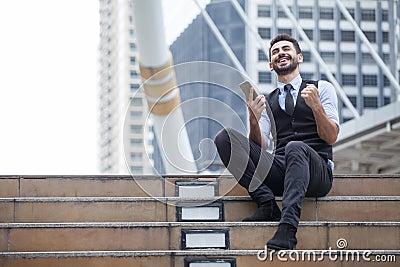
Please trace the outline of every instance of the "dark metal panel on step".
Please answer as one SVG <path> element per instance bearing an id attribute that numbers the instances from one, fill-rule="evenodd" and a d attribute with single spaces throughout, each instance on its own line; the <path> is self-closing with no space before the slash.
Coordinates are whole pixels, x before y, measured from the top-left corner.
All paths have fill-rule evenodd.
<path id="1" fill-rule="evenodd" d="M 184 267 L 198 267 L 202 266 L 207 267 L 236 267 L 236 259 L 234 258 L 226 258 L 222 259 L 218 258 L 185 258 L 184 261 Z"/>

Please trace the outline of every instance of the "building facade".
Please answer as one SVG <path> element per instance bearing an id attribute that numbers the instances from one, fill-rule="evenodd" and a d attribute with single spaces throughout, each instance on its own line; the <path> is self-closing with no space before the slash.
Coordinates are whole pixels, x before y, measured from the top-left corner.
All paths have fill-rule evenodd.
<path id="1" fill-rule="evenodd" d="M 321 0 L 293 0 L 284 1 L 322 58 L 360 115 L 397 100 L 397 95 L 396 91 L 373 58 L 367 47 L 360 39 L 351 23 L 345 19 L 335 1 Z M 399 1 L 388 0 L 372 1 L 347 0 L 342 2 L 345 6 L 380 56 L 398 80 L 400 67 L 399 48 L 399 11 Z M 326 75 L 317 61 L 312 55 L 309 47 L 300 37 L 292 22 L 286 15 L 282 7 L 275 0 L 253 0 L 247 2 L 248 15 L 269 48 L 269 40 L 278 33 L 287 33 L 298 39 L 303 51 L 304 61 L 299 68 L 304 79 L 327 79 Z M 262 91 L 268 93 L 274 88 L 275 80 L 275 75 L 269 71 L 268 65 L 266 65 L 267 57 L 257 45 L 254 36 L 247 34 L 247 70 L 252 78 L 257 80 Z M 340 117 L 342 122 L 353 118 L 353 114 L 340 102 Z"/>
<path id="2" fill-rule="evenodd" d="M 101 173 L 130 173 L 135 174 L 152 173 L 153 137 L 151 129 L 151 122 L 147 118 L 147 105 L 139 88 L 141 84 L 138 67 L 134 21 L 132 14 L 132 1 L 120 0 L 100 0 L 100 31 L 99 54 L 99 166 Z"/>
<path id="3" fill-rule="evenodd" d="M 183 105 L 182 110 L 187 123 L 186 127 L 190 141 L 193 154 L 199 171 L 213 171 L 219 168 L 220 164 L 215 165 L 216 150 L 213 144 L 201 148 L 201 140 L 213 140 L 218 131 L 224 126 L 235 126 L 234 117 L 221 111 L 221 106 L 228 105 L 241 120 L 240 124 L 247 124 L 247 107 L 240 94 L 213 82 L 197 83 L 185 85 L 180 87 L 182 102 L 198 98 L 208 99 L 195 106 Z M 173 43 L 170 47 L 175 64 L 198 61 L 215 62 L 234 68 L 233 63 L 213 33 L 202 15 L 198 15 Z M 246 68 L 246 44 L 244 40 L 245 32 L 245 25 L 233 7 L 229 2 L 213 1 L 205 9 L 230 47 L 242 66 Z M 211 66 L 207 71 L 207 75 L 201 74 L 195 76 L 194 82 L 199 77 L 207 76 L 210 81 L 216 81 L 222 84 L 231 84 L 225 81 L 233 82 L 232 86 L 237 88 L 243 78 L 228 69 L 216 71 Z M 245 0 L 238 1 L 245 9 Z M 181 76 L 177 72 L 177 80 L 179 85 Z M 214 100 L 219 101 L 217 105 Z"/>

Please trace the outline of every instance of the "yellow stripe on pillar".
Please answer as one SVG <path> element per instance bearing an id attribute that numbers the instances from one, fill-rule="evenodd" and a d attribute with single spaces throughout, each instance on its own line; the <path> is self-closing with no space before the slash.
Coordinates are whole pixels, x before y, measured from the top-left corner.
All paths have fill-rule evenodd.
<path id="1" fill-rule="evenodd" d="M 140 66 L 140 74 L 144 83 L 144 90 L 150 112 L 156 115 L 166 115 L 172 112 L 180 103 L 180 98 L 179 89 L 177 85 L 175 74 L 174 70 L 172 66 L 173 62 L 172 57 L 170 51 L 168 56 L 169 60 L 166 65 L 155 68 L 151 68 Z"/>

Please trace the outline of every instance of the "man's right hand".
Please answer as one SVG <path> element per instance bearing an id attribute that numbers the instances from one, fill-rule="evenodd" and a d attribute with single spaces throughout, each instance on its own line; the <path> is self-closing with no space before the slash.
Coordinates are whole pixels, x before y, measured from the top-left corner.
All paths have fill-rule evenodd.
<path id="1" fill-rule="evenodd" d="M 253 100 L 254 89 L 250 87 L 249 98 L 250 99 L 246 99 L 246 102 L 248 107 L 250 118 L 250 123 L 255 122 L 259 123 L 257 122 L 260 120 L 262 112 L 266 107 L 266 101 L 264 95 L 260 94 Z"/>

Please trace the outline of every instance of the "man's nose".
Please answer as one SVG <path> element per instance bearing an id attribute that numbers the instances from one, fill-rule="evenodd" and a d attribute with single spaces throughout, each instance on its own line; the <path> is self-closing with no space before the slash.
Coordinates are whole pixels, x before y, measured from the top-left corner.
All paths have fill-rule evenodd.
<path id="1" fill-rule="evenodd" d="M 281 56 L 282 54 L 286 54 L 285 53 L 283 49 L 279 49 L 278 52 L 278 56 Z"/>

